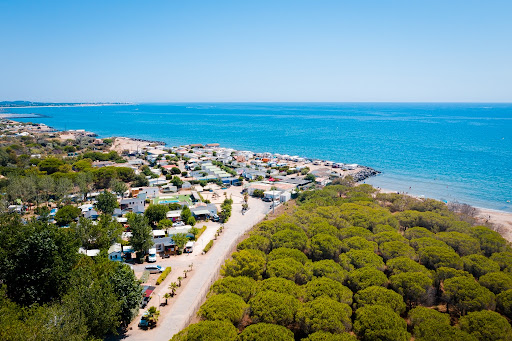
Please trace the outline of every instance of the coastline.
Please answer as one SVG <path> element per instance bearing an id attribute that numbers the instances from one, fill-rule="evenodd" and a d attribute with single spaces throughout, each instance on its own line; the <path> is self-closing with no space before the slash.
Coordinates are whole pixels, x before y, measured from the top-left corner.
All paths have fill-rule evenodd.
<path id="1" fill-rule="evenodd" d="M 482 207 L 474 207 L 478 210 L 477 217 L 481 223 L 489 223 L 495 226 L 495 232 L 498 232 L 506 239 L 510 242 L 512 242 L 512 213 L 510 212 Z M 398 191 L 393 190 L 386 188 L 377 188 L 379 192 L 386 193 L 398 193 Z M 420 197 L 408 194 L 406 194 L 416 198 L 420 198 Z"/>

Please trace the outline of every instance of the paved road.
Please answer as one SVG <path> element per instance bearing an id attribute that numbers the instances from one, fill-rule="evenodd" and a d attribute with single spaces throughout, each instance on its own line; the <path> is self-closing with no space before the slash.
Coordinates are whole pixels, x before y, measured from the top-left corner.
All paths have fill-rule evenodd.
<path id="1" fill-rule="evenodd" d="M 145 340 L 166 341 L 185 327 L 196 313 L 202 303 L 211 285 L 217 278 L 221 266 L 240 236 L 249 230 L 262 219 L 269 211 L 270 204 L 254 198 L 249 198 L 249 210 L 245 215 L 241 215 L 241 205 L 235 202 L 231 218 L 225 225 L 224 231 L 215 242 L 211 250 L 205 255 L 198 254 L 196 250 L 202 250 L 203 245 L 197 245 L 193 256 L 186 260 L 194 263 L 193 270 L 173 301 L 173 305 L 160 319 L 155 329 L 144 331 L 135 327 L 126 334 L 122 339 L 133 341 Z M 203 243 L 207 242 L 206 238 Z"/>

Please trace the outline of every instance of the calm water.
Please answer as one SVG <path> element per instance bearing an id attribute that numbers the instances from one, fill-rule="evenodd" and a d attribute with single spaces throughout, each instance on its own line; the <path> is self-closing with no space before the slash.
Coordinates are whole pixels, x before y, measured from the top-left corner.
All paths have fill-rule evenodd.
<path id="1" fill-rule="evenodd" d="M 224 146 L 257 151 L 267 151 L 367 165 L 384 173 L 366 182 L 377 186 L 450 201 L 456 200 L 482 207 L 512 211 L 512 184 L 512 104 L 398 104 L 387 103 L 285 104 L 221 103 L 193 104 L 149 104 L 118 106 L 9 109 L 16 113 L 40 113 L 51 117 L 22 120 L 45 123 L 58 129 L 84 129 L 96 132 L 101 136 L 124 136 L 165 141 L 170 145 L 217 142 Z"/>

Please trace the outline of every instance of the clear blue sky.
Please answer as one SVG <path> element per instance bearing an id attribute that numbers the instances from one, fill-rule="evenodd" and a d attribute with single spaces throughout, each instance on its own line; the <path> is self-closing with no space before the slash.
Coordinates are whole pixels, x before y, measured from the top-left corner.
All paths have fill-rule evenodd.
<path id="1" fill-rule="evenodd" d="M 246 1 L 172 1 L 106 1 L 46 1 L 0 0 L 0 100 L 173 102 L 202 101 L 431 101 L 512 102 L 512 1 L 403 0 L 345 1 L 300 0 Z"/>

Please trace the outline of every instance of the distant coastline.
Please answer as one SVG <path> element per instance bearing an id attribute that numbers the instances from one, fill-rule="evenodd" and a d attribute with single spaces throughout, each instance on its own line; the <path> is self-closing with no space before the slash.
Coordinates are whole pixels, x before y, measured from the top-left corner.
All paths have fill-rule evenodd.
<path id="1" fill-rule="evenodd" d="M 53 107 L 77 107 L 98 106 L 102 106 L 123 105 L 129 105 L 134 103 L 113 102 L 99 103 L 61 103 L 41 102 L 19 101 L 0 101 L 0 109 L 11 108 L 30 108 Z"/>

